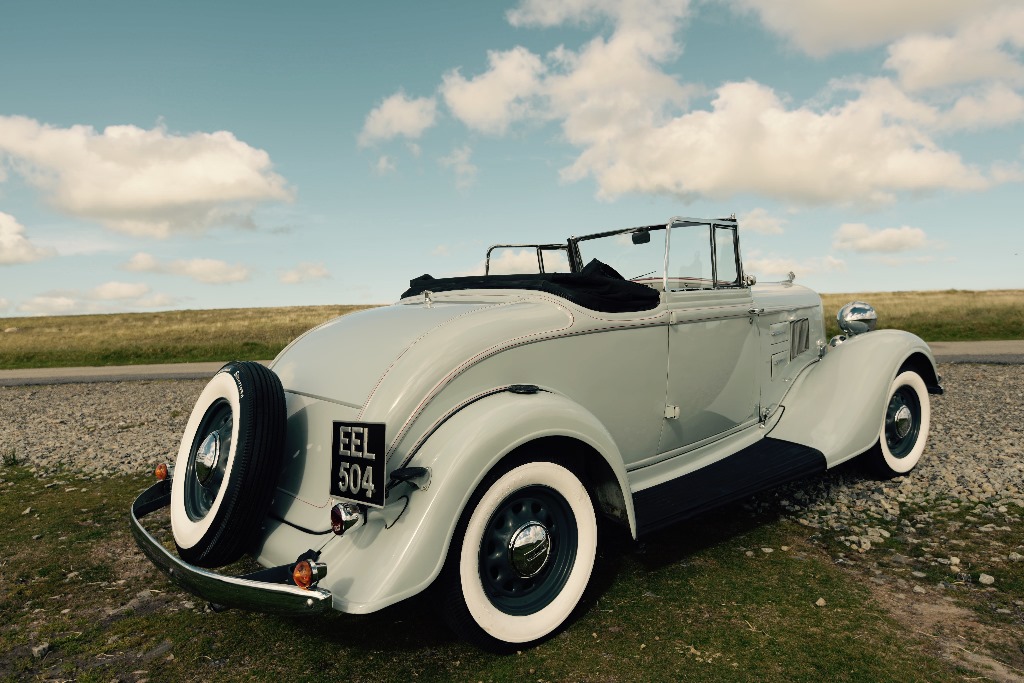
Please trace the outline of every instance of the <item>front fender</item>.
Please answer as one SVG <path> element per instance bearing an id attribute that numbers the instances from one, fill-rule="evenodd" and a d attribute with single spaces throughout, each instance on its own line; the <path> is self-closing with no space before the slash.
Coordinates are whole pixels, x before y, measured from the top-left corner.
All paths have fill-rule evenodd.
<path id="1" fill-rule="evenodd" d="M 857 336 L 832 349 L 818 362 L 809 367 L 796 381 L 782 402 L 783 415 L 770 435 L 775 438 L 802 444 L 818 450 L 824 454 L 830 468 L 869 449 L 878 439 L 890 385 L 901 368 L 908 365 L 917 371 L 932 391 L 940 391 L 934 358 L 926 343 L 913 334 L 897 330 L 879 330 Z"/>
<path id="2" fill-rule="evenodd" d="M 334 608 L 353 613 L 372 612 L 416 594 L 427 588 L 440 572 L 459 519 L 473 493 L 488 472 L 510 452 L 523 445 L 544 437 L 559 436 L 578 440 L 595 450 L 611 467 L 622 493 L 631 530 L 635 531 L 635 517 L 624 466 L 613 439 L 593 415 L 563 395 L 543 391 L 533 394 L 497 393 L 470 404 L 441 424 L 420 447 L 408 465 L 430 468 L 429 484 L 425 490 L 411 490 L 406 496 L 404 511 L 396 518 L 388 519 L 388 511 L 397 505 L 393 501 L 382 511 L 370 511 L 365 525 L 326 544 L 321 559 L 331 567 L 325 582 L 320 583 L 334 594 Z"/>

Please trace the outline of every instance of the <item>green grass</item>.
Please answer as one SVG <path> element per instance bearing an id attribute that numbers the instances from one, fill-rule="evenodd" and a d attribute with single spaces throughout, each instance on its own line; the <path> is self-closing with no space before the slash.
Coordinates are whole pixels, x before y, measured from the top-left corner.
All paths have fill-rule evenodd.
<path id="1" fill-rule="evenodd" d="M 1024 290 L 995 290 L 981 291 L 948 290 L 880 293 L 822 294 L 828 338 L 839 333 L 835 318 L 836 313 L 843 304 L 856 300 L 866 301 L 876 309 L 879 317 L 879 329 L 891 328 L 911 331 L 927 341 L 967 341 L 1024 339 Z"/>
<path id="2" fill-rule="evenodd" d="M 0 369 L 113 365 L 257 359 L 271 359 L 296 336 L 323 321 L 368 307 L 334 306 L 176 311 L 169 312 L 0 319 Z M 856 298 L 865 300 L 877 308 L 880 328 L 906 329 L 929 341 L 1024 339 L 1024 290 L 966 291 L 823 294 L 828 337 L 838 333 L 834 315 L 841 305 Z"/>
<path id="3" fill-rule="evenodd" d="M 43 367 L 94 366 L 186 362 L 271 359 L 296 336 L 323 322 L 367 306 L 332 306 L 173 311 L 158 313 L 141 313 L 0 319 L 0 369 Z"/>
<path id="4" fill-rule="evenodd" d="M 609 534 L 587 608 L 565 632 L 539 646 L 508 657 L 485 654 L 457 640 L 440 624 L 426 599 L 414 599 L 366 617 L 337 614 L 316 618 L 287 618 L 233 611 L 217 614 L 169 583 L 136 549 L 125 518 L 130 501 L 148 482 L 131 477 L 35 479 L 21 466 L 0 467 L 0 680 L 50 679 L 175 681 L 180 679 L 231 681 L 299 679 L 370 681 L 846 681 L 933 681 L 958 679 L 961 673 L 933 656 L 930 640 L 901 626 L 874 601 L 865 583 L 840 566 L 807 529 L 773 512 L 756 514 L 738 504 L 675 527 L 637 544 Z M 168 539 L 165 516 L 148 525 Z M 45 641 L 51 648 L 44 658 L 33 657 L 32 649 Z"/>

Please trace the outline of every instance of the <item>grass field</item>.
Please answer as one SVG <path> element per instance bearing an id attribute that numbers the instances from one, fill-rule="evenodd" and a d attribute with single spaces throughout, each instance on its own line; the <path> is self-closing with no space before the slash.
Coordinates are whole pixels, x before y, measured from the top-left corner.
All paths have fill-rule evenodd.
<path id="1" fill-rule="evenodd" d="M 368 307 L 339 305 L 333 306 L 205 310 L 77 316 L 0 318 L 0 369 L 43 367 L 93 366 L 273 358 L 291 339 L 323 321 Z M 964 291 L 963 290 L 854 294 L 824 294 L 823 298 L 828 337 L 838 333 L 834 314 L 843 303 L 860 298 L 874 305 L 880 315 L 879 327 L 904 329 L 916 333 L 927 341 L 950 341 L 1024 339 L 1024 290 Z"/>
<path id="2" fill-rule="evenodd" d="M 835 321 L 835 314 L 842 305 L 853 300 L 863 300 L 875 307 L 879 316 L 879 329 L 892 328 L 910 331 L 927 341 L 971 341 L 1013 339 L 1024 339 L 1024 290 L 991 290 L 981 291 L 948 290 L 881 293 L 841 294 L 822 294 L 828 337 L 839 333 Z"/>
<path id="3" fill-rule="evenodd" d="M 15 318 L 0 319 L 0 369 L 42 367 L 69 367 L 234 360 L 239 359 L 271 359 L 290 341 L 310 328 L 335 317 L 367 308 L 363 306 L 336 306 L 195 310 L 147 313 Z"/>
<path id="4" fill-rule="evenodd" d="M 512 656 L 489 655 L 460 642 L 440 623 L 428 600 L 418 598 L 367 616 L 335 614 L 314 618 L 289 618 L 233 611 L 215 615 L 200 601 L 170 584 L 140 553 L 129 533 L 125 510 L 147 482 L 131 477 L 36 479 L 21 466 L 0 466 L 0 516 L 4 537 L 0 573 L 0 680 L 155 681 L 200 680 L 232 681 L 325 680 L 374 681 L 749 681 L 766 682 L 987 680 L 936 654 L 935 626 L 901 624 L 874 596 L 869 570 L 838 559 L 846 549 L 828 544 L 819 534 L 786 518 L 777 505 L 732 505 L 648 538 L 642 545 L 614 537 L 605 546 L 587 609 L 568 630 L 546 643 Z M 166 520 L 156 516 L 147 525 L 169 542 Z M 999 659 L 1017 667 L 1019 657 L 1000 652 Z M 997 626 L 1010 629 L 1005 617 Z M 976 643 L 957 641 L 974 650 Z"/>

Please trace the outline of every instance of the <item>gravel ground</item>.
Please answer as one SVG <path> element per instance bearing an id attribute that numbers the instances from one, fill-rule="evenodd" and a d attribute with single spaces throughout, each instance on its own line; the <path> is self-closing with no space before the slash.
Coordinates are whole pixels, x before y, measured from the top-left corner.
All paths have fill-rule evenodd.
<path id="1" fill-rule="evenodd" d="M 1024 365 L 940 365 L 946 395 L 932 397 L 932 428 L 927 452 L 912 475 L 880 484 L 862 477 L 854 468 L 844 467 L 817 478 L 783 487 L 783 507 L 810 526 L 842 526 L 855 517 L 896 518 L 902 504 L 930 502 L 938 498 L 998 506 L 1014 504 L 1024 507 Z M 154 464 L 174 459 L 188 415 L 207 380 L 183 380 L 7 387 L 0 387 L 0 455 L 12 452 L 42 477 L 69 469 L 90 474 L 150 472 Z"/>
<path id="2" fill-rule="evenodd" d="M 877 543 L 885 537 L 863 522 L 881 519 L 891 523 L 899 519 L 901 506 L 911 504 L 932 506 L 938 500 L 945 504 L 985 504 L 999 512 L 1007 512 L 1006 506 L 1017 505 L 1010 513 L 1024 514 L 1024 365 L 1001 365 L 942 364 L 938 367 L 946 394 L 931 397 L 932 415 L 928 446 L 919 464 L 910 475 L 883 482 L 869 479 L 851 462 L 820 477 L 793 483 L 779 490 L 783 507 L 803 524 L 843 531 L 852 527 L 848 545 L 857 550 L 870 550 L 872 538 Z M 910 521 L 904 518 L 898 521 L 906 529 Z"/>
<path id="3" fill-rule="evenodd" d="M 208 380 L 149 381 L 0 387 L 0 453 L 6 457 L 13 450 L 19 462 L 25 463 L 40 476 L 47 476 L 61 470 L 83 472 L 88 474 L 149 473 L 158 462 L 173 462 L 191 409 Z"/>

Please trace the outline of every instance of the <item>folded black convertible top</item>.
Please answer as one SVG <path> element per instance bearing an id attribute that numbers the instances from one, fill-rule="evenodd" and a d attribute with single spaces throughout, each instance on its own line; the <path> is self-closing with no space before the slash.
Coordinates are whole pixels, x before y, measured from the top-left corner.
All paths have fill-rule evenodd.
<path id="1" fill-rule="evenodd" d="M 410 288 L 402 294 L 402 298 L 419 295 L 425 291 L 442 292 L 469 289 L 522 289 L 543 291 L 565 299 L 588 309 L 603 312 L 630 312 L 650 310 L 658 306 L 659 292 L 643 284 L 626 280 L 610 266 L 594 259 L 578 273 L 551 273 L 473 276 L 446 278 L 434 278 L 427 273 L 410 281 Z"/>

